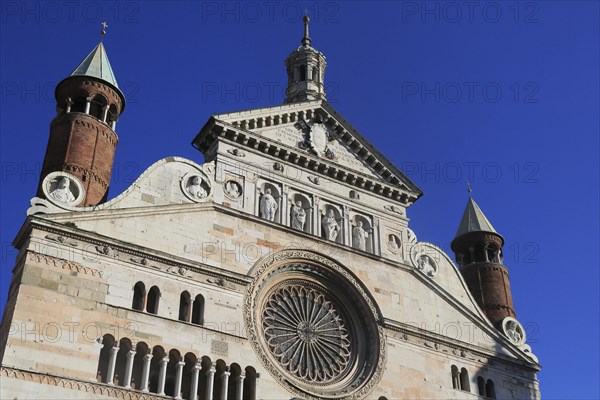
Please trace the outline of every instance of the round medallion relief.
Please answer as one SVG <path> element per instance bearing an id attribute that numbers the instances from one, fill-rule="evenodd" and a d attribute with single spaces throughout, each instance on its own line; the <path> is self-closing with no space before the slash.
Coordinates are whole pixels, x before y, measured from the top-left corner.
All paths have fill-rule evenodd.
<path id="1" fill-rule="evenodd" d="M 264 367 L 293 393 L 305 399 L 353 399 L 364 398 L 378 383 L 385 365 L 385 342 L 383 329 L 378 322 L 380 315 L 374 301 L 359 281 L 343 267 L 334 261 L 311 252 L 299 250 L 284 250 L 263 260 L 254 269 L 255 278 L 248 288 L 245 304 L 245 320 L 249 338 Z"/>

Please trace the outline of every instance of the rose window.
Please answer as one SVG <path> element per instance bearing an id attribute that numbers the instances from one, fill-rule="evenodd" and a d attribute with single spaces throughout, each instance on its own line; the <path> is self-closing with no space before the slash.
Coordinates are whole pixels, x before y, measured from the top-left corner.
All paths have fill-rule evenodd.
<path id="1" fill-rule="evenodd" d="M 303 381 L 319 383 L 329 383 L 341 376 L 350 363 L 352 354 L 350 335 L 344 319 L 334 303 L 320 290 L 309 286 L 289 285 L 272 292 L 266 303 L 263 313 L 263 326 L 265 338 L 270 351 L 283 367 Z"/>
<path id="2" fill-rule="evenodd" d="M 379 322 L 380 316 L 374 301 L 360 281 L 334 260 L 313 252 L 301 250 L 282 250 L 262 260 L 254 268 L 254 278 L 248 287 L 244 308 L 248 338 L 266 370 L 299 397 L 306 399 L 364 399 L 376 386 L 382 374 L 385 363 L 385 343 L 383 329 Z"/>

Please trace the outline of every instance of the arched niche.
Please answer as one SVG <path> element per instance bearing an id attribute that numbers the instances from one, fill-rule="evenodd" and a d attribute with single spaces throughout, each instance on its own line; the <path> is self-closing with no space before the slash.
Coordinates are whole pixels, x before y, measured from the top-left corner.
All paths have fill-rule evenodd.
<path id="1" fill-rule="evenodd" d="M 370 253 L 374 253 L 374 232 L 372 218 L 356 213 L 350 215 L 351 228 L 350 237 L 351 246 L 356 249 Z"/>
<path id="2" fill-rule="evenodd" d="M 300 230 L 307 233 L 313 233 L 313 209 L 312 198 L 308 195 L 302 193 L 296 192 L 291 192 L 289 198 L 289 224 L 293 229 Z M 305 216 L 305 221 L 303 226 L 298 222 L 300 221 L 295 221 L 296 217 L 295 216 L 296 214 L 295 207 L 300 207 L 304 210 Z M 300 229 L 301 225 L 303 229 Z"/>
<path id="3" fill-rule="evenodd" d="M 344 244 L 344 224 L 343 213 L 340 207 L 329 203 L 323 203 L 320 208 L 320 214 L 319 219 L 321 234 L 322 238 L 341 244 Z"/>
<path id="4" fill-rule="evenodd" d="M 281 223 L 282 201 L 282 191 L 279 185 L 266 181 L 259 181 L 257 187 L 257 215 L 262 218 L 272 222 Z M 276 206 L 267 206 L 267 203 L 271 203 L 274 201 Z M 273 213 L 273 208 L 275 209 Z"/>

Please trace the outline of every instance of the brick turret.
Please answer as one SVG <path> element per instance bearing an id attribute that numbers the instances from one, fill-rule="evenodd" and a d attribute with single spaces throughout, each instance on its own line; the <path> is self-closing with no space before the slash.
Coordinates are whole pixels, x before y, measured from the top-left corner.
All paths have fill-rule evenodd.
<path id="1" fill-rule="evenodd" d="M 491 322 L 498 328 L 505 317 L 515 317 L 515 313 L 511 294 L 508 270 L 503 264 L 502 248 L 505 240 L 495 230 L 473 199 L 469 197 L 458 231 L 451 245 L 461 272 L 469 289 L 477 303 Z"/>
<path id="2" fill-rule="evenodd" d="M 84 190 L 85 196 L 77 205 L 84 206 L 96 205 L 105 201 L 107 198 L 118 137 L 115 131 L 116 123 L 125 106 L 125 98 L 117 84 L 102 42 L 100 42 L 70 76 L 61 81 L 57 86 L 55 92 L 58 114 L 50 124 L 50 135 L 44 160 L 38 192 L 38 197 L 45 197 L 50 187 L 49 182 L 44 195 L 44 179 L 53 172 L 65 172 L 70 179 L 77 178 Z M 59 173 L 58 180 L 62 179 Z"/>

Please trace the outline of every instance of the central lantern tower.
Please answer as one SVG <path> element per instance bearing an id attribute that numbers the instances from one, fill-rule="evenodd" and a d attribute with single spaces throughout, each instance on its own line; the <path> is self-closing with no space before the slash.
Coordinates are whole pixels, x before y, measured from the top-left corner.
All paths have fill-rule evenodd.
<path id="1" fill-rule="evenodd" d="M 317 100 L 326 100 L 324 85 L 324 74 L 326 66 L 325 56 L 320 52 L 311 46 L 311 41 L 308 27 L 310 20 L 309 16 L 304 16 L 304 36 L 301 41 L 302 45 L 292 52 L 285 61 L 288 78 L 285 103 L 293 103 Z"/>

